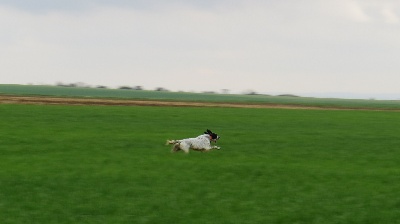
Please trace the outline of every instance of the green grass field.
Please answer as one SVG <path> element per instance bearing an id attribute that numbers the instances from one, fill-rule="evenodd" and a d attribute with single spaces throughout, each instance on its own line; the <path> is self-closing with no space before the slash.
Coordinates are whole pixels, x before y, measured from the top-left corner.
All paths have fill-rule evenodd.
<path id="1" fill-rule="evenodd" d="M 103 89 L 89 88 L 78 88 L 51 86 L 21 85 L 0 85 L 0 94 L 25 95 L 46 96 L 69 97 L 101 98 L 132 99 L 158 100 L 171 101 L 185 101 L 208 102 L 216 102 L 239 103 L 249 104 L 253 103 L 260 104 L 276 104 L 302 106 L 330 107 L 341 108 L 360 108 L 400 110 L 400 101 L 396 100 L 369 100 L 347 99 L 330 99 L 318 98 L 296 97 L 273 96 L 259 95 L 220 94 L 191 93 L 177 92 L 138 91 L 132 90 Z"/>
<path id="2" fill-rule="evenodd" d="M 275 223 L 399 223 L 400 217 L 400 166 L 400 153 L 399 148 L 400 118 L 397 112 L 294 110 L 266 109 L 144 107 L 90 106 L 0 105 L 0 220 L 5 223 Z M 222 136 L 218 144 L 223 149 L 208 153 L 192 152 L 187 155 L 181 153 L 171 154 L 169 146 L 164 145 L 166 139 L 191 137 L 202 133 L 207 127 Z"/>

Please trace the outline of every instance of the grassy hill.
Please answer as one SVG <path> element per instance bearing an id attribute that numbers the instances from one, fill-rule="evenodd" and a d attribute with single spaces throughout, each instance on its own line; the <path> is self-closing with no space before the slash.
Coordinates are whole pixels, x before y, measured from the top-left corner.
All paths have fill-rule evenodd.
<path id="1" fill-rule="evenodd" d="M 249 95 L 229 94 L 190 93 L 182 92 L 170 92 L 158 91 L 136 90 L 105 89 L 93 88 L 66 87 L 52 86 L 20 85 L 0 85 L 0 94 L 45 96 L 68 97 L 103 98 L 130 99 L 155 100 L 176 101 L 211 102 L 241 103 L 246 104 L 276 104 L 285 105 L 326 107 L 343 108 L 359 108 L 382 109 L 400 109 L 400 101 L 380 100 L 362 100 L 340 99 L 314 98 L 286 96 Z"/>

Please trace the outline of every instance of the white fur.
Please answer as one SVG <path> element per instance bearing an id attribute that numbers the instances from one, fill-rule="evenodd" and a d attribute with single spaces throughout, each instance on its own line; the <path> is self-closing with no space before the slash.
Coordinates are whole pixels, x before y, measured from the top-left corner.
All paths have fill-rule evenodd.
<path id="1" fill-rule="evenodd" d="M 190 138 L 179 140 L 167 140 L 167 145 L 172 144 L 173 146 L 171 152 L 175 152 L 181 150 L 182 150 L 186 153 L 189 153 L 189 149 L 195 150 L 198 151 L 205 151 L 205 152 L 209 151 L 213 149 L 220 149 L 220 147 L 216 146 L 212 146 L 211 143 L 210 135 L 208 134 L 204 134 L 194 138 Z"/>

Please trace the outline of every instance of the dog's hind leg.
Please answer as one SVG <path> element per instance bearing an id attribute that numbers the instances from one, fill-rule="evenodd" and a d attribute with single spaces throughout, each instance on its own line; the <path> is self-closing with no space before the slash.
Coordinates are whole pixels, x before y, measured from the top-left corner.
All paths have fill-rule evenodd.
<path id="1" fill-rule="evenodd" d="M 179 145 L 179 148 L 185 152 L 185 153 L 189 153 L 190 145 L 185 142 L 181 142 Z"/>
<path id="2" fill-rule="evenodd" d="M 166 145 L 179 143 L 179 141 L 177 140 L 167 140 L 166 143 Z"/>
<path id="3" fill-rule="evenodd" d="M 174 144 L 171 150 L 171 152 L 176 152 L 180 150 L 181 150 L 180 145 L 181 144 L 177 143 L 175 144 Z"/>

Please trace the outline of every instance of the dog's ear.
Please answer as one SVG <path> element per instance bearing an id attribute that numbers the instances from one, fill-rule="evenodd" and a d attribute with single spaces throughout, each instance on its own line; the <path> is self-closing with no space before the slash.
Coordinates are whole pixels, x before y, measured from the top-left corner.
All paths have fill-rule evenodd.
<path id="1" fill-rule="evenodd" d="M 208 129 L 207 128 L 207 133 L 210 134 L 212 134 L 212 131 Z"/>

